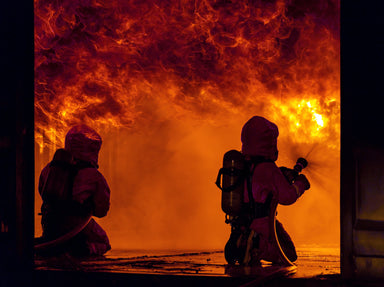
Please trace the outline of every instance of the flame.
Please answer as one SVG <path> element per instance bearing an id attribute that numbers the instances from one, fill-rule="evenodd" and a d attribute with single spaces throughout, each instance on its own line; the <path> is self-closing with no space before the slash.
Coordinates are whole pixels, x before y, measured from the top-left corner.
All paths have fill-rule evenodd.
<path id="1" fill-rule="evenodd" d="M 340 139 L 340 121 L 339 0 L 305 1 L 286 0 L 262 1 L 183 0 L 179 1 L 146 0 L 140 1 L 112 0 L 60 1 L 35 0 L 35 139 L 38 148 L 37 157 L 40 162 L 37 171 L 49 160 L 54 150 L 63 145 L 65 133 L 76 123 L 85 123 L 100 131 L 108 148 L 118 151 L 105 151 L 107 171 L 118 194 L 123 197 L 123 189 L 114 179 L 121 165 L 130 170 L 136 169 L 125 164 L 117 152 L 125 154 L 125 148 L 177 164 L 184 165 L 181 154 L 194 161 L 198 156 L 190 156 L 189 152 L 195 152 L 206 160 L 211 159 L 212 165 L 200 178 L 206 178 L 208 172 L 214 174 L 220 164 L 208 151 L 218 158 L 238 138 L 241 125 L 254 114 L 262 115 L 278 124 L 283 143 L 298 146 L 317 144 L 325 147 L 334 155 L 338 154 Z M 142 162 L 139 176 L 126 178 L 125 186 L 145 184 L 139 181 L 147 170 Z M 211 189 L 204 180 L 198 179 L 204 190 Z M 116 143 L 118 147 L 108 146 L 108 141 Z M 182 170 L 169 168 L 170 172 L 177 173 Z M 170 159 L 163 159 L 163 154 L 169 155 Z M 184 189 L 175 185 L 174 189 Z M 184 151 L 187 145 L 190 151 Z"/>
<path id="2" fill-rule="evenodd" d="M 331 99 L 321 104 L 318 98 L 308 97 L 305 99 L 291 99 L 289 104 L 282 105 L 280 101 L 275 100 L 271 102 L 272 106 L 271 108 L 273 117 L 277 122 L 283 122 L 287 123 L 286 132 L 292 135 L 297 143 L 321 143 L 331 148 L 336 149 L 338 148 L 340 143 L 338 138 L 336 135 L 340 133 L 339 112 L 340 109 L 339 104 L 335 99 Z"/>
<path id="3" fill-rule="evenodd" d="M 69 1 L 63 4 L 35 0 L 36 22 L 35 28 L 36 66 L 36 96 L 37 138 L 41 139 L 43 130 L 54 122 L 58 133 L 48 135 L 50 142 L 57 142 L 63 136 L 62 132 L 78 121 L 92 122 L 101 127 L 133 126 L 144 114 L 140 104 L 147 97 L 159 97 L 175 107 L 177 116 L 183 115 L 187 111 L 217 120 L 215 114 L 220 110 L 222 114 L 247 113 L 262 102 L 274 102 L 282 96 L 297 105 L 303 100 L 315 103 L 314 99 L 326 97 L 325 101 L 317 102 L 317 109 L 326 109 L 330 101 L 338 102 L 338 68 L 338 41 L 336 25 L 337 1 L 322 1 L 297 7 L 285 1 L 279 1 L 249 5 L 241 2 L 228 3 L 224 1 L 183 1 L 183 4 L 143 1 L 134 4 L 126 1 Z M 280 104 L 282 111 L 292 109 L 291 104 L 281 100 Z M 292 123 L 297 124 L 295 119 L 287 117 Z M 335 96 L 328 100 L 330 93 Z"/>

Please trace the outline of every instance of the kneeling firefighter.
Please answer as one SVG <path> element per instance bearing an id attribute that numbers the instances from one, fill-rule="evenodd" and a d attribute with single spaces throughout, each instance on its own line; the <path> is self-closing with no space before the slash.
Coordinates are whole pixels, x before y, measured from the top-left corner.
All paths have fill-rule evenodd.
<path id="1" fill-rule="evenodd" d="M 102 255 L 111 248 L 107 234 L 103 229 L 92 217 L 105 217 L 110 207 L 110 189 L 104 177 L 98 170 L 98 155 L 102 142 L 100 135 L 91 128 L 85 125 L 78 125 L 71 128 L 68 132 L 65 139 L 65 148 L 56 151 L 52 160 L 40 173 L 38 189 L 43 201 L 41 208 L 43 236 L 36 239 L 35 248 L 36 252 L 45 255 L 57 255 L 61 253 L 67 253 L 77 256 Z"/>
<path id="2" fill-rule="evenodd" d="M 260 264 L 260 259 L 274 263 L 281 263 L 281 250 L 290 261 L 294 262 L 297 258 L 295 247 L 290 237 L 280 222 L 276 220 L 276 232 L 281 248 L 271 239 L 271 232 L 275 232 L 270 225 L 271 219 L 272 202 L 284 205 L 293 204 L 310 186 L 306 177 L 298 172 L 308 164 L 304 158 L 299 159 L 294 169 L 283 167 L 279 168 L 275 163 L 278 157 L 277 138 L 279 134 L 277 126 L 263 117 L 254 116 L 243 126 L 241 135 L 242 151 L 231 150 L 224 155 L 223 167 L 219 172 L 216 183 L 222 191 L 222 208 L 226 215 L 226 222 L 231 224 L 231 235 L 225 247 L 225 258 L 229 264 L 240 263 L 238 264 L 251 265 Z"/>

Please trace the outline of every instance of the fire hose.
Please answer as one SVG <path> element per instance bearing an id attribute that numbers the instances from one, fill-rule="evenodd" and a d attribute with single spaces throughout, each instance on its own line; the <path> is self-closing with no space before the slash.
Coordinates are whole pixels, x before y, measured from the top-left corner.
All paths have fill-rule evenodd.
<path id="1" fill-rule="evenodd" d="M 64 243 L 74 237 L 82 231 L 88 224 L 92 218 L 92 216 L 89 216 L 84 222 L 78 225 L 74 228 L 68 232 L 61 236 L 57 238 L 47 242 L 39 243 L 34 245 L 35 250 L 41 251 L 44 250 L 57 246 Z"/>
<path id="2" fill-rule="evenodd" d="M 289 260 L 289 259 L 285 254 L 279 242 L 276 229 L 276 216 L 277 212 L 276 211 L 278 204 L 278 199 L 272 198 L 269 217 L 269 221 L 270 239 L 277 249 L 281 260 L 284 265 L 291 266 L 295 266 L 295 264 Z M 302 170 L 307 167 L 308 163 L 306 159 L 302 158 L 299 158 L 296 163 L 292 170 L 287 168 L 283 167 L 281 169 L 283 173 L 286 177 L 291 184 L 297 177 Z"/>
<path id="3" fill-rule="evenodd" d="M 282 248 L 279 242 L 276 230 L 276 210 L 278 205 L 278 201 L 274 198 L 273 197 L 270 210 L 269 219 L 270 240 L 272 240 L 273 245 L 277 248 L 280 258 L 283 264 L 289 266 L 295 266 L 295 264 L 289 260 L 282 249 Z"/>

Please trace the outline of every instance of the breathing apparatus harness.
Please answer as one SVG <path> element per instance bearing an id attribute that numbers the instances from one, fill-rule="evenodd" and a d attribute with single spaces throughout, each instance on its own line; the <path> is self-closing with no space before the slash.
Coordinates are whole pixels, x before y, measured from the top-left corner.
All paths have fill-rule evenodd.
<path id="1" fill-rule="evenodd" d="M 75 160 L 70 152 L 64 149 L 58 149 L 55 153 L 53 158 L 49 165 L 49 170 L 41 192 L 43 202 L 40 215 L 42 215 L 43 234 L 43 238 L 36 239 L 35 250 L 45 250 L 59 245 L 67 241 L 75 236 L 85 228 L 91 219 L 93 206 L 90 200 L 86 201 L 81 204 L 73 199 L 73 186 L 75 177 L 80 170 L 86 168 L 96 168 L 90 163 L 85 161 Z M 62 224 L 66 224 L 66 219 L 68 216 L 83 219 L 77 224 L 65 232 L 61 232 Z M 48 229 L 48 235 L 45 233 Z"/>
<path id="2" fill-rule="evenodd" d="M 231 235 L 225 247 L 224 254 L 228 263 L 233 264 L 237 262 L 241 264 L 247 264 L 250 260 L 250 249 L 254 246 L 258 245 L 258 236 L 250 229 L 250 225 L 254 219 L 268 216 L 272 199 L 272 194 L 269 195 L 265 203 L 258 203 L 254 201 L 252 191 L 252 177 L 254 170 L 258 164 L 265 162 L 272 162 L 272 160 L 261 157 L 256 157 L 246 158 L 240 151 L 234 150 L 230 150 L 224 154 L 223 161 L 223 167 L 219 170 L 218 175 L 215 183 L 222 192 L 222 197 L 221 206 L 226 215 L 225 222 L 231 225 Z M 244 203 L 244 197 L 245 183 L 248 195 L 248 203 Z"/>
<path id="3" fill-rule="evenodd" d="M 270 217 L 271 233 L 271 239 L 278 248 L 281 259 L 287 265 L 294 265 L 285 255 L 278 241 L 275 225 L 276 210 L 278 203 L 273 199 L 273 195 L 271 192 L 264 203 L 259 203 L 254 201 L 252 191 L 252 178 L 254 170 L 258 164 L 266 162 L 273 162 L 272 160 L 261 157 L 252 157 L 247 160 L 240 151 L 234 150 L 230 150 L 224 154 L 223 161 L 223 166 L 219 171 L 215 183 L 222 192 L 222 197 L 221 206 L 226 215 L 226 223 L 231 225 L 231 234 L 224 250 L 225 259 L 230 264 L 234 264 L 237 262 L 240 264 L 249 265 L 251 258 L 250 253 L 251 249 L 258 245 L 259 238 L 255 232 L 250 229 L 250 225 L 254 219 L 265 217 Z M 303 158 L 299 158 L 296 163 L 293 169 L 282 167 L 280 169 L 287 180 L 292 184 L 304 167 L 309 163 Z M 244 204 L 244 195 L 245 183 L 247 186 L 247 190 L 249 202 Z"/>
<path id="4" fill-rule="evenodd" d="M 215 184 L 222 192 L 222 199 L 221 206 L 226 215 L 226 219 L 225 222 L 231 224 L 238 220 L 238 217 L 248 217 L 248 221 L 252 221 L 253 219 L 263 217 L 268 215 L 271 198 L 269 196 L 265 203 L 255 203 L 252 194 L 252 177 L 254 170 L 258 164 L 265 162 L 273 162 L 272 160 L 261 157 L 251 157 L 250 159 L 246 159 L 240 151 L 235 150 L 231 150 L 224 154 L 223 163 L 223 167 L 219 170 Z M 249 202 L 245 204 L 243 199 L 244 195 L 244 189 L 246 183 Z"/>

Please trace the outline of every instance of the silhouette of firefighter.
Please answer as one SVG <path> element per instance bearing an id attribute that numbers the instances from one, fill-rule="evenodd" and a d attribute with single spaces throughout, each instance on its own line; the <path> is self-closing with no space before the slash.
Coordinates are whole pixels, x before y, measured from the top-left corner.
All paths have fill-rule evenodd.
<path id="1" fill-rule="evenodd" d="M 273 240 L 274 231 L 271 226 L 275 214 L 271 215 L 272 202 L 284 205 L 293 204 L 310 186 L 306 177 L 295 170 L 284 167 L 279 168 L 275 163 L 278 157 L 277 140 L 279 134 L 278 127 L 273 123 L 262 117 L 254 116 L 243 126 L 241 134 L 242 148 L 241 152 L 234 150 L 229 151 L 224 155 L 223 166 L 220 170 L 216 183 L 222 190 L 222 208 L 226 215 L 226 223 L 231 223 L 231 235 L 225 247 L 225 257 L 228 263 L 233 264 L 237 263 L 245 265 L 258 265 L 263 260 L 275 263 L 282 263 L 282 257 L 277 244 Z M 281 248 L 288 259 L 293 263 L 297 258 L 294 244 L 280 222 L 276 220 L 276 232 Z M 304 166 L 298 161 L 300 167 L 299 171 L 308 164 L 302 159 Z M 220 183 L 222 177 L 222 186 Z"/>
<path id="2" fill-rule="evenodd" d="M 52 161 L 42 170 L 40 175 L 38 189 L 43 201 L 41 208 L 43 234 L 35 246 L 37 250 L 46 255 L 56 255 L 62 253 L 66 253 L 76 256 L 102 255 L 111 249 L 107 234 L 102 228 L 91 216 L 100 217 L 106 216 L 110 206 L 110 189 L 104 177 L 98 170 L 98 156 L 102 141 L 100 135 L 91 128 L 85 125 L 78 125 L 71 128 L 68 132 L 65 139 L 65 148 L 56 150 Z"/>

